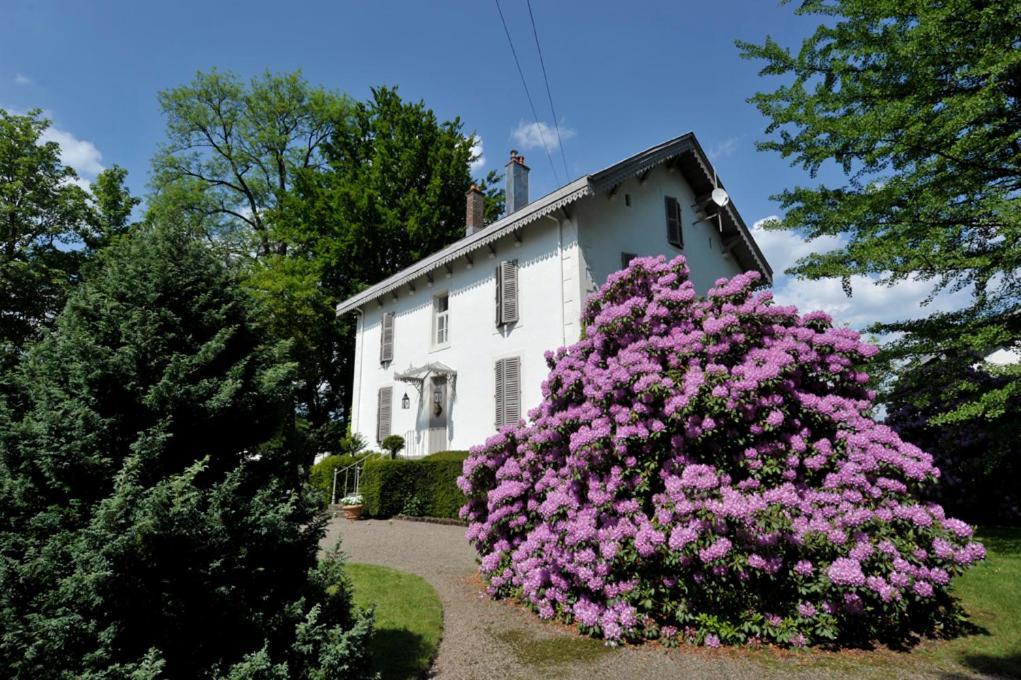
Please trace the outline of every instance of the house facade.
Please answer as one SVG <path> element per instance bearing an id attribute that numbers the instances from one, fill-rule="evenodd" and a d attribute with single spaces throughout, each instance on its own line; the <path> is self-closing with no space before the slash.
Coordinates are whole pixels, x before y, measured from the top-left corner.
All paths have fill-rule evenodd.
<path id="1" fill-rule="evenodd" d="M 584 299 L 633 256 L 685 254 L 696 290 L 703 292 L 717 279 L 755 268 L 771 281 L 771 270 L 693 134 L 689 133 L 641 152 L 592 175 L 586 175 L 533 202 L 528 199 L 528 167 L 514 151 L 507 165 L 507 215 L 491 225 L 482 225 L 482 195 L 474 188 L 467 194 L 466 237 L 338 305 L 337 314 L 357 314 L 357 330 L 351 427 L 372 445 L 391 433 L 405 437 L 405 456 L 414 457 L 449 449 L 466 449 L 485 440 L 504 424 L 515 422 L 541 401 L 540 387 L 548 372 L 543 353 L 579 340 Z"/>

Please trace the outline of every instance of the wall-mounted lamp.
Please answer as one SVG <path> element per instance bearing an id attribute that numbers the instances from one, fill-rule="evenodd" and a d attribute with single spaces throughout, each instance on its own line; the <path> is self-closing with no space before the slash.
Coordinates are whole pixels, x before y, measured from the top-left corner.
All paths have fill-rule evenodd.
<path id="1" fill-rule="evenodd" d="M 402 409 L 407 410 L 410 406 L 410 400 L 408 395 L 406 391 L 401 401 Z"/>
<path id="2" fill-rule="evenodd" d="M 442 394 L 440 389 L 435 389 L 433 393 L 433 404 L 435 415 L 438 416 L 442 413 L 442 406 L 441 400 Z"/>

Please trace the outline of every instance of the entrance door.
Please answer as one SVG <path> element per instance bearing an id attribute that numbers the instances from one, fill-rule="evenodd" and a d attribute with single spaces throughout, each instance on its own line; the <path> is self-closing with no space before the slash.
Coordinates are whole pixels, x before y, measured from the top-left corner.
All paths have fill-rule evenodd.
<path id="1" fill-rule="evenodd" d="M 447 382 L 445 377 L 433 376 L 430 381 L 432 386 L 429 392 L 429 427 L 428 448 L 430 454 L 448 449 L 447 430 L 448 419 Z"/>

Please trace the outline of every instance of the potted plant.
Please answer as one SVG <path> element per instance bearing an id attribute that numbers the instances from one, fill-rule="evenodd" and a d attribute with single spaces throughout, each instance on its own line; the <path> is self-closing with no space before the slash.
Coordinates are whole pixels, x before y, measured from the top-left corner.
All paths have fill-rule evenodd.
<path id="1" fill-rule="evenodd" d="M 362 514 L 363 508 L 363 497 L 359 494 L 343 497 L 339 502 L 342 508 L 345 518 L 349 520 L 359 520 Z"/>

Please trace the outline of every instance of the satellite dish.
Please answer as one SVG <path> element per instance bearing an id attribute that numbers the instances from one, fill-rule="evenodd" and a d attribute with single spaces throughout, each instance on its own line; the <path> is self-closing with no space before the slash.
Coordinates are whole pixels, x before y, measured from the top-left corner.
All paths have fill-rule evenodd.
<path id="1" fill-rule="evenodd" d="M 729 202 L 729 196 L 724 189 L 717 187 L 711 193 L 711 200 L 720 208 L 725 207 Z"/>

